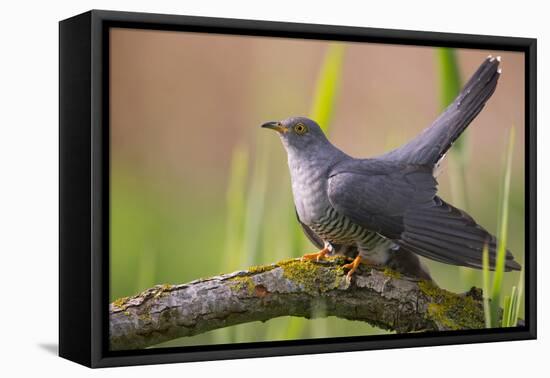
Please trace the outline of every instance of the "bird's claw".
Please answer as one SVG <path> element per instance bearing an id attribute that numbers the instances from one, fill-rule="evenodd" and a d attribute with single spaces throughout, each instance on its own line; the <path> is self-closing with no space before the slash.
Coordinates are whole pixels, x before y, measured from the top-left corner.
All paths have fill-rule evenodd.
<path id="1" fill-rule="evenodd" d="M 301 257 L 301 261 L 312 260 L 314 260 L 318 262 L 323 259 L 329 253 L 329 249 L 325 247 L 321 251 L 314 253 L 306 254 Z"/>
<path id="2" fill-rule="evenodd" d="M 350 269 L 346 276 L 346 281 L 349 283 L 347 284 L 351 283 L 351 280 L 354 273 L 357 269 L 360 263 L 361 263 L 362 258 L 359 254 L 351 263 L 341 266 L 345 269 Z"/>

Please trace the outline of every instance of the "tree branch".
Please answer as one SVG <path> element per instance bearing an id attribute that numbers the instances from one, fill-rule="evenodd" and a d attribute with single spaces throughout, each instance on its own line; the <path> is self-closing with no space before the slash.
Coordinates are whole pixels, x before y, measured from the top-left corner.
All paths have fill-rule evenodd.
<path id="1" fill-rule="evenodd" d="M 190 336 L 233 325 L 255 321 L 263 321 L 282 316 L 295 316 L 309 318 L 320 316 L 334 316 L 346 319 L 364 321 L 381 328 L 399 332 L 485 328 L 481 289 L 472 288 L 467 294 L 455 294 L 439 288 L 431 282 L 416 280 L 387 269 L 382 271 L 365 267 L 356 272 L 350 285 L 346 280 L 341 257 L 320 262 L 302 262 L 298 258 L 178 285 L 158 285 L 132 297 L 121 298 L 110 304 L 110 350 L 140 349 L 179 337 Z"/>

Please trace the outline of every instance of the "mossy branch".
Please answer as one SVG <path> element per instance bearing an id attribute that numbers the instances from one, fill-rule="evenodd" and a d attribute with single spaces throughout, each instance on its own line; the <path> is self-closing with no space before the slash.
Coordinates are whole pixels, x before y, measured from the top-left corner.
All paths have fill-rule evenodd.
<path id="1" fill-rule="evenodd" d="M 351 283 L 347 282 L 342 266 L 344 262 L 340 257 L 317 263 L 293 259 L 178 285 L 158 285 L 132 297 L 122 298 L 110 304 L 110 350 L 140 349 L 179 337 L 190 336 L 233 325 L 256 321 L 263 321 L 282 316 L 294 316 L 311 318 L 320 312 L 315 310 L 322 304 L 323 315 L 367 322 L 381 328 L 401 332 L 484 328 L 484 313 L 480 289 L 473 289 L 465 294 L 455 294 L 439 288 L 430 282 L 412 279 L 389 270 L 382 271 L 365 267 L 356 272 Z"/>

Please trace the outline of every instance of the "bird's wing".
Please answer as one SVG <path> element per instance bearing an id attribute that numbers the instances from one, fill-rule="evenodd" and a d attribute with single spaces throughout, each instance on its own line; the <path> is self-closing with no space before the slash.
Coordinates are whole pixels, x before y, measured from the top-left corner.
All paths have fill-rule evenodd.
<path id="1" fill-rule="evenodd" d="M 295 208 L 295 210 L 296 216 L 298 221 L 301 226 L 303 231 L 306 236 L 310 241 L 313 244 L 318 248 L 321 249 L 324 247 L 324 243 L 322 239 L 309 227 L 305 224 L 303 223 L 299 217 L 298 213 Z"/>
<path id="2" fill-rule="evenodd" d="M 398 245 L 407 250 L 434 260 L 451 264 L 482 268 L 482 251 L 484 243 L 488 242 L 490 266 L 494 267 L 496 259 L 496 239 L 464 212 L 451 206 L 436 196 L 437 184 L 428 167 L 373 160 L 350 160 L 333 168 L 329 179 L 328 192 L 329 200 L 334 208 L 357 224 L 391 239 Z M 519 269 L 519 265 L 513 260 L 513 256 L 507 252 L 506 270 Z"/>
<path id="3" fill-rule="evenodd" d="M 499 59 L 488 57 L 480 66 L 463 88 L 459 95 L 435 121 L 432 125 L 424 130 L 416 137 L 409 142 L 379 157 L 380 159 L 394 160 L 414 164 L 433 166 L 437 164 L 455 141 L 483 108 L 495 90 L 500 75 L 499 64 Z"/>
<path id="4" fill-rule="evenodd" d="M 404 230 L 404 214 L 412 207 L 425 207 L 431 204 L 437 190 L 437 182 L 433 177 L 430 169 L 424 167 L 371 159 L 358 160 L 354 159 L 334 166 L 329 175 L 328 196 L 331 203 L 338 212 L 350 218 L 353 222 L 389 238 L 398 239 Z"/>

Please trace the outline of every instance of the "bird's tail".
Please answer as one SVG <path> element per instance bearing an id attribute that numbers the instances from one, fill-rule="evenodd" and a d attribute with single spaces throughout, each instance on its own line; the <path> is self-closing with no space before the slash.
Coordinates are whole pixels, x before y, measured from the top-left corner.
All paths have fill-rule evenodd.
<path id="1" fill-rule="evenodd" d="M 496 58 L 489 56 L 480 66 L 463 88 L 459 95 L 435 121 L 431 126 L 424 130 L 415 138 L 408 143 L 382 156 L 387 159 L 403 161 L 409 163 L 433 166 L 438 163 L 455 141 L 483 108 L 485 104 L 494 92 L 500 75 L 499 67 L 500 57 Z"/>
<path id="2" fill-rule="evenodd" d="M 483 248 L 487 244 L 489 252 L 489 269 L 495 270 L 497 252 L 497 242 L 496 238 L 475 222 L 467 213 L 448 204 L 439 197 L 435 197 L 433 207 L 412 210 L 405 215 L 404 220 L 405 230 L 397 243 L 402 247 L 412 252 L 434 260 L 450 264 L 483 269 Z M 521 266 L 514 260 L 514 256 L 507 249 L 505 260 L 505 271 L 520 270 Z"/>

